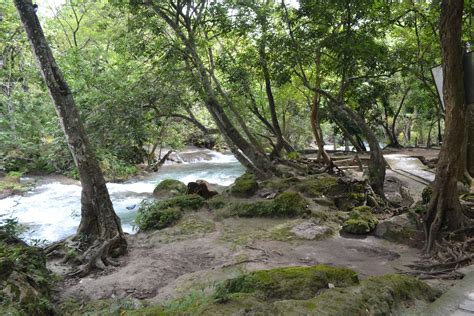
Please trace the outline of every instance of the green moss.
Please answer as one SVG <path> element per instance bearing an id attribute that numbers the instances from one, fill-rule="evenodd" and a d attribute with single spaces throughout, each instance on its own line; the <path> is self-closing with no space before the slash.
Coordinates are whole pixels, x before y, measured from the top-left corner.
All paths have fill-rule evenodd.
<path id="1" fill-rule="evenodd" d="M 288 191 L 280 194 L 274 199 L 269 201 L 259 201 L 251 203 L 239 203 L 233 204 L 230 208 L 230 215 L 244 217 L 291 217 L 300 216 L 309 212 L 307 207 L 308 205 L 307 201 L 298 193 Z"/>
<path id="2" fill-rule="evenodd" d="M 209 209 L 213 210 L 220 209 L 226 206 L 227 203 L 228 205 L 228 201 L 229 197 L 224 195 L 225 194 L 218 194 L 220 195 L 216 195 L 207 201 L 207 206 L 208 204 Z"/>
<path id="3" fill-rule="evenodd" d="M 162 181 L 154 188 L 153 195 L 158 196 L 172 196 L 181 195 L 186 193 L 187 189 L 186 185 L 182 182 L 177 180 L 171 179 L 166 179 Z"/>
<path id="4" fill-rule="evenodd" d="M 178 207 L 184 210 L 197 210 L 201 208 L 204 204 L 205 199 L 202 197 L 196 194 L 191 194 L 189 195 L 182 195 L 178 196 L 159 202 L 159 203 L 163 208 L 172 207 Z"/>
<path id="5" fill-rule="evenodd" d="M 258 189 L 258 184 L 253 174 L 246 173 L 236 179 L 233 185 L 230 190 L 230 192 L 233 196 L 240 197 L 250 197 L 254 195 Z"/>
<path id="6" fill-rule="evenodd" d="M 309 299 L 318 293 L 321 289 L 328 288 L 329 282 L 337 286 L 347 286 L 357 284 L 358 282 L 357 274 L 349 269 L 337 268 L 321 265 L 309 267 L 290 267 L 268 270 L 252 272 L 233 279 L 228 280 L 218 286 L 215 291 L 214 298 L 219 302 L 224 302 L 228 300 L 230 294 L 239 293 L 252 293 L 256 296 L 264 300 L 287 299 Z"/>
<path id="7" fill-rule="evenodd" d="M 194 194 L 192 195 L 183 195 L 161 201 L 144 201 L 140 204 L 135 221 L 135 222 L 140 229 L 145 231 L 150 230 L 162 229 L 174 225 L 182 216 L 184 211 L 193 210 L 197 210 L 203 206 L 204 202 L 204 198 Z"/>
<path id="8" fill-rule="evenodd" d="M 301 182 L 301 180 L 295 177 L 290 177 L 288 178 L 275 178 L 268 180 L 263 181 L 261 184 L 262 187 L 280 191 L 283 191 L 295 186 L 297 184 Z"/>
<path id="9" fill-rule="evenodd" d="M 85 302 L 78 302 L 71 298 L 65 300 L 60 303 L 58 307 L 58 315 L 79 316 L 92 316 L 115 315 L 134 315 L 135 310 L 140 310 L 144 308 L 144 305 L 136 299 L 126 298 L 117 298 L 111 299 L 94 300 Z M 142 315 L 152 315 L 150 314 L 139 314 Z"/>
<path id="10" fill-rule="evenodd" d="M 333 176 L 327 175 L 320 175 L 313 177 L 309 177 L 305 179 L 294 187 L 296 190 L 310 197 L 319 197 L 323 195 L 327 194 L 332 191 L 334 187 L 338 186 L 338 178 Z"/>
<path id="11" fill-rule="evenodd" d="M 377 218 L 373 215 L 371 209 L 366 206 L 359 206 L 361 207 L 356 207 L 351 211 L 349 215 L 349 219 L 344 222 L 342 228 L 344 232 L 355 234 L 366 234 L 374 230 L 378 222 Z"/>
<path id="12" fill-rule="evenodd" d="M 169 208 L 162 208 L 154 204 L 146 204 L 142 203 L 139 208 L 137 216 L 135 221 L 139 228 L 144 231 L 151 230 L 156 230 L 165 228 L 174 224 L 182 217 L 182 213 L 181 209 L 177 207 Z"/>
<path id="13" fill-rule="evenodd" d="M 424 283 L 415 278 L 403 275 L 391 274 L 389 275 L 369 278 L 361 282 L 361 286 L 342 289 L 332 289 L 324 292 L 310 301 L 316 306 L 312 311 L 315 315 L 323 314 L 336 315 L 389 315 L 404 303 L 416 300 L 433 301 L 439 294 Z"/>
<path id="14" fill-rule="evenodd" d="M 3 232 L 0 235 L 0 314 L 11 315 L 51 315 L 53 311 L 52 303 L 50 301 L 51 287 L 53 282 L 52 277 L 46 266 L 46 259 L 41 249 L 29 246 L 17 239 Z"/>
<path id="15" fill-rule="evenodd" d="M 280 215 L 284 216 L 293 215 L 295 216 L 300 215 L 307 213 L 308 202 L 298 193 L 289 191 L 286 191 L 276 196 L 272 202 L 274 210 L 274 213 Z"/>

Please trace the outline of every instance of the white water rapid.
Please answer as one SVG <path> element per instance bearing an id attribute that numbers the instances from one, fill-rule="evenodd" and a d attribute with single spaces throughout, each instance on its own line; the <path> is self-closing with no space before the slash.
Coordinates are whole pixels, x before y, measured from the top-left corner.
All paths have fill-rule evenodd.
<path id="1" fill-rule="evenodd" d="M 51 181 L 44 181 L 22 196 L 16 195 L 0 200 L 0 220 L 8 218 L 17 218 L 21 224 L 25 224 L 29 229 L 21 236 L 28 241 L 40 241 L 53 242 L 74 234 L 80 220 L 80 186 L 76 184 L 70 184 L 55 180 Z M 161 181 L 165 179 L 176 179 L 186 183 L 200 179 L 206 180 L 210 183 L 221 185 L 230 185 L 240 175 L 244 172 L 243 168 L 232 155 L 228 155 L 206 150 L 187 151 L 186 154 L 193 157 L 188 162 L 163 166 L 157 173 L 152 173 L 139 179 L 133 179 L 123 183 L 108 183 L 107 186 L 116 212 L 121 219 L 124 232 L 134 233 L 133 223 L 139 203 L 144 199 L 151 198 L 154 187 Z"/>

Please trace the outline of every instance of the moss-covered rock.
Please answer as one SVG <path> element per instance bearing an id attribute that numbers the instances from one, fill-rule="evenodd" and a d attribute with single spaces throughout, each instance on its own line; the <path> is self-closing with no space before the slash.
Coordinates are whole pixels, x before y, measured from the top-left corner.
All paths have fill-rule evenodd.
<path id="1" fill-rule="evenodd" d="M 181 219 L 183 211 L 197 210 L 203 206 L 204 198 L 197 195 L 182 195 L 162 201 L 145 201 L 140 204 L 135 221 L 135 222 L 140 229 L 145 231 L 150 230 L 162 229 L 173 225 Z"/>
<path id="2" fill-rule="evenodd" d="M 349 219 L 344 222 L 342 228 L 344 232 L 355 234 L 365 234 L 369 233 L 374 230 L 377 225 L 378 221 L 376 217 L 372 213 L 371 209 L 366 206 L 359 206 L 361 207 L 356 207 L 351 211 L 349 215 Z"/>
<path id="3" fill-rule="evenodd" d="M 154 188 L 153 195 L 157 197 L 171 197 L 179 195 L 185 194 L 187 189 L 186 185 L 182 182 L 177 180 L 171 179 L 166 179 L 162 181 Z"/>
<path id="4" fill-rule="evenodd" d="M 239 293 L 252 293 L 259 298 L 266 300 L 287 299 L 308 299 L 317 294 L 317 292 L 328 287 L 330 283 L 336 286 L 350 286 L 358 283 L 358 278 L 356 273 L 351 270 L 342 268 L 338 268 L 322 265 L 308 267 L 290 267 L 259 271 L 254 272 L 232 279 L 226 281 L 217 287 L 213 297 L 219 302 L 224 302 L 228 300 L 230 294 Z"/>
<path id="5" fill-rule="evenodd" d="M 338 185 L 338 178 L 327 174 L 323 174 L 317 176 L 309 177 L 303 180 L 299 183 L 295 185 L 294 189 L 304 194 L 309 197 L 313 197 L 317 198 L 332 192 Z"/>
<path id="6" fill-rule="evenodd" d="M 406 303 L 418 300 L 423 300 L 429 302 L 433 301 L 439 294 L 423 282 L 415 278 L 403 275 L 391 274 L 389 275 L 369 278 L 361 282 L 361 286 L 342 289 L 332 289 L 324 292 L 307 302 L 310 309 L 314 315 L 393 315 L 396 310 Z M 288 312 L 288 305 L 281 307 Z"/>
<path id="7" fill-rule="evenodd" d="M 356 274 L 350 270 L 333 268 L 324 266 L 314 267 L 293 267 L 254 272 L 225 282 L 218 286 L 213 296 L 207 295 L 204 291 L 191 293 L 185 296 L 160 305 L 131 308 L 129 303 L 123 302 L 117 305 L 121 308 L 112 311 L 121 315 L 265 315 L 405 315 L 406 309 L 413 302 L 427 304 L 437 298 L 440 294 L 421 281 L 409 276 L 395 274 L 369 278 L 358 283 Z M 72 309 L 67 310 L 69 315 L 97 315 L 112 314 L 111 305 L 115 302 L 109 301 L 90 303 L 83 306 L 78 304 Z M 332 280 L 336 288 L 328 288 Z M 326 284 L 319 280 L 326 280 Z"/>
<path id="8" fill-rule="evenodd" d="M 230 215 L 244 217 L 291 217 L 300 216 L 308 213 L 308 203 L 299 193 L 287 191 L 276 196 L 275 199 L 268 201 L 260 201 L 249 203 L 237 203 L 230 206 Z"/>
<path id="9" fill-rule="evenodd" d="M 296 186 L 297 184 L 301 183 L 301 180 L 295 177 L 290 177 L 286 178 L 274 178 L 267 180 L 266 180 L 261 183 L 261 187 L 273 190 L 282 191 L 284 191 Z"/>
<path id="10" fill-rule="evenodd" d="M 178 196 L 162 201 L 158 203 L 163 207 L 178 207 L 184 210 L 195 210 L 193 211 L 200 209 L 204 204 L 204 198 L 198 195 L 194 194 L 189 194 L 191 195 L 184 195 Z"/>
<path id="11" fill-rule="evenodd" d="M 139 228 L 144 231 L 151 230 L 157 230 L 165 228 L 174 224 L 182 217 L 182 212 L 180 208 L 176 207 L 161 208 L 158 204 L 148 204 L 142 203 L 139 208 L 137 216 L 135 221 Z"/>
<path id="12" fill-rule="evenodd" d="M 230 189 L 230 192 L 233 196 L 238 197 L 242 197 L 242 198 L 254 196 L 253 195 L 257 192 L 258 188 L 258 184 L 256 180 L 254 175 L 247 173 L 246 173 L 236 179 L 234 183 Z"/>
<path id="13" fill-rule="evenodd" d="M 378 223 L 374 233 L 375 236 L 394 242 L 404 243 L 411 245 L 418 232 L 417 229 L 416 224 L 412 218 L 410 217 L 410 213 L 405 213 L 385 220 Z"/>
<path id="14" fill-rule="evenodd" d="M 46 259 L 41 249 L 29 246 L 18 239 L 11 236 L 7 238 L 5 233 L 0 235 L 0 315 L 52 315 L 54 312 L 52 303 L 50 301 L 50 291 L 52 283 L 52 277 L 46 266 Z"/>

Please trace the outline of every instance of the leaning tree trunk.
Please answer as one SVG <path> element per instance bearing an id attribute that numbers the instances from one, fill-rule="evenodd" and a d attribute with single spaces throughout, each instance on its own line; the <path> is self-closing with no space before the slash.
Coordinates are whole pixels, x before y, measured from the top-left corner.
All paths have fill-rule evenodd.
<path id="1" fill-rule="evenodd" d="M 35 13 L 31 0 L 13 0 L 19 14 L 32 48 L 54 104 L 71 153 L 79 172 L 82 187 L 81 200 L 81 222 L 77 231 L 77 239 L 83 242 L 82 246 L 90 247 L 94 249 L 94 253 L 85 251 L 90 259 L 94 260 L 93 264 L 105 261 L 108 255 L 119 255 L 125 252 L 127 244 L 121 226 L 119 217 L 115 214 L 103 176 L 94 153 L 87 137 L 71 92 L 53 56 L 50 48 L 45 38 L 39 21 Z M 93 265 L 87 265 L 88 271 Z M 97 250 L 101 252 L 99 257 Z"/>
<path id="2" fill-rule="evenodd" d="M 445 227 L 452 231 L 462 228 L 465 223 L 462 207 L 459 201 L 457 189 L 457 182 L 462 150 L 459 145 L 465 142 L 465 113 L 466 109 L 464 95 L 461 35 L 463 4 L 463 0 L 442 0 L 440 30 L 443 70 L 443 91 L 444 103 L 446 108 L 444 141 L 441 148 L 433 190 L 433 194 L 424 219 L 425 241 L 425 252 L 429 253 L 434 250 L 435 241 L 440 238 L 441 229 Z"/>
<path id="3" fill-rule="evenodd" d="M 345 116 L 346 120 L 355 123 L 359 128 L 369 144 L 370 150 L 370 159 L 368 167 L 368 173 L 369 182 L 372 188 L 379 196 L 384 197 L 384 183 L 386 170 L 386 166 L 382 151 L 379 145 L 377 137 L 367 124 L 363 118 L 353 110 L 344 105 L 345 104 L 335 102 L 336 110 L 339 111 L 339 115 Z"/>
<path id="4" fill-rule="evenodd" d="M 311 126 L 317 147 L 318 147 L 318 156 L 321 155 L 324 163 L 329 168 L 333 168 L 333 162 L 331 158 L 324 148 L 323 139 L 321 131 L 318 126 L 319 120 L 318 116 L 319 112 L 319 108 L 321 100 L 321 97 L 319 93 L 315 92 L 313 98 L 310 119 Z M 316 75 L 316 88 L 319 89 L 321 88 L 321 75 L 320 73 L 321 55 L 319 51 L 316 56 L 316 68 L 317 66 Z"/>

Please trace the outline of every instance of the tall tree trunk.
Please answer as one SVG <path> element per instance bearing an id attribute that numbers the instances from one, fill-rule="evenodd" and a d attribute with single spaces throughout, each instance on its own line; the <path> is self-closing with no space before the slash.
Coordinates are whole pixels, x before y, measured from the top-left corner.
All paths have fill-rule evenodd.
<path id="1" fill-rule="evenodd" d="M 86 245 L 102 248 L 100 256 L 96 260 L 105 259 L 109 255 L 119 255 L 125 252 L 127 244 L 121 226 L 120 219 L 115 213 L 109 195 L 102 172 L 87 137 L 71 92 L 53 56 L 50 48 L 45 38 L 39 21 L 35 13 L 31 0 L 13 0 L 19 14 L 32 48 L 54 104 L 71 153 L 78 168 L 82 187 L 81 200 L 81 221 L 77 233 L 78 240 L 85 241 Z M 107 247 L 100 247 L 101 243 Z"/>
<path id="2" fill-rule="evenodd" d="M 318 115 L 321 98 L 320 94 L 314 91 L 314 94 L 311 112 L 310 121 L 312 129 L 316 144 L 318 148 L 318 157 L 320 154 L 323 160 L 324 164 L 331 168 L 333 167 L 333 162 L 331 158 L 324 148 L 322 133 L 320 133 L 320 129 L 318 127 L 319 120 Z M 321 74 L 320 70 L 321 62 L 321 55 L 319 51 L 316 56 L 315 62 L 316 66 L 316 83 L 315 88 L 320 89 L 321 87 Z"/>
<path id="3" fill-rule="evenodd" d="M 386 169 L 385 161 L 377 137 L 361 116 L 353 110 L 344 105 L 340 104 L 339 103 L 338 108 L 342 114 L 343 113 L 360 128 L 368 143 L 370 148 L 370 159 L 368 167 L 368 173 L 369 182 L 375 192 L 382 197 L 384 197 L 384 184 Z"/>
<path id="4" fill-rule="evenodd" d="M 244 159 L 248 161 L 243 163 L 246 168 L 261 178 L 266 178 L 272 176 L 275 171 L 274 167 L 270 160 L 257 148 L 245 140 L 229 119 L 219 102 L 215 94 L 211 84 L 211 80 L 208 75 L 208 73 L 197 52 L 193 39 L 188 39 L 186 42 L 187 48 L 194 65 L 195 65 L 202 87 L 203 96 L 205 100 L 206 107 L 213 118 L 220 131 L 228 141 L 232 142 L 234 146 L 240 150 L 239 160 Z"/>
<path id="5" fill-rule="evenodd" d="M 183 7 L 173 7 L 173 12 L 158 3 L 147 3 L 156 14 L 162 18 L 175 33 L 179 40 L 184 44 L 187 56 L 193 68 L 189 67 L 192 76 L 196 78 L 200 84 L 200 89 L 198 89 L 205 103 L 207 109 L 213 118 L 219 130 L 228 142 L 231 142 L 230 147 L 234 149 L 234 154 L 238 155 L 239 161 L 250 171 L 254 173 L 260 178 L 268 178 L 275 174 L 277 171 L 272 162 L 255 146 L 247 141 L 236 128 L 225 112 L 216 94 L 212 85 L 212 79 L 198 52 L 194 35 L 194 31 L 191 25 L 192 19 L 189 10 L 186 13 L 181 11 Z M 184 28 L 173 14 L 186 16 Z M 197 70 L 194 73 L 193 69 Z"/>
<path id="6" fill-rule="evenodd" d="M 398 141 L 396 130 L 396 122 L 403 106 L 407 96 L 410 90 L 410 88 L 407 88 L 404 93 L 404 94 L 395 114 L 394 115 L 391 127 L 391 138 L 392 144 L 396 146 L 397 147 L 401 147 L 401 146 Z"/>
<path id="7" fill-rule="evenodd" d="M 295 151 L 290 145 L 288 149 L 288 142 L 284 141 L 276 110 L 276 104 L 273 93 L 271 84 L 270 73 L 268 68 L 266 50 L 266 34 L 267 30 L 266 25 L 266 19 L 262 24 L 262 35 L 261 42 L 259 46 L 259 52 L 260 62 L 264 78 L 265 83 L 265 87 L 272 124 L 276 139 L 277 140 L 274 152 L 274 156 L 275 155 L 280 157 L 281 151 L 285 146 L 288 152 Z"/>
<path id="8" fill-rule="evenodd" d="M 471 177 L 474 178 L 474 104 L 470 104 L 467 111 L 468 133 L 467 157 L 467 163 L 468 171 Z"/>
<path id="9" fill-rule="evenodd" d="M 444 143 L 441 148 L 433 190 L 433 194 L 424 219 L 425 241 L 425 252 L 430 252 L 434 250 L 435 241 L 440 237 L 440 232 L 443 227 L 447 227 L 450 231 L 462 228 L 465 224 L 465 218 L 459 201 L 457 189 L 457 182 L 462 150 L 459 144 L 463 144 L 465 137 L 465 112 L 466 108 L 464 94 L 461 34 L 463 6 L 463 0 L 443 0 L 441 7 L 440 32 L 441 41 L 443 76 L 443 94 L 446 110 Z"/>

